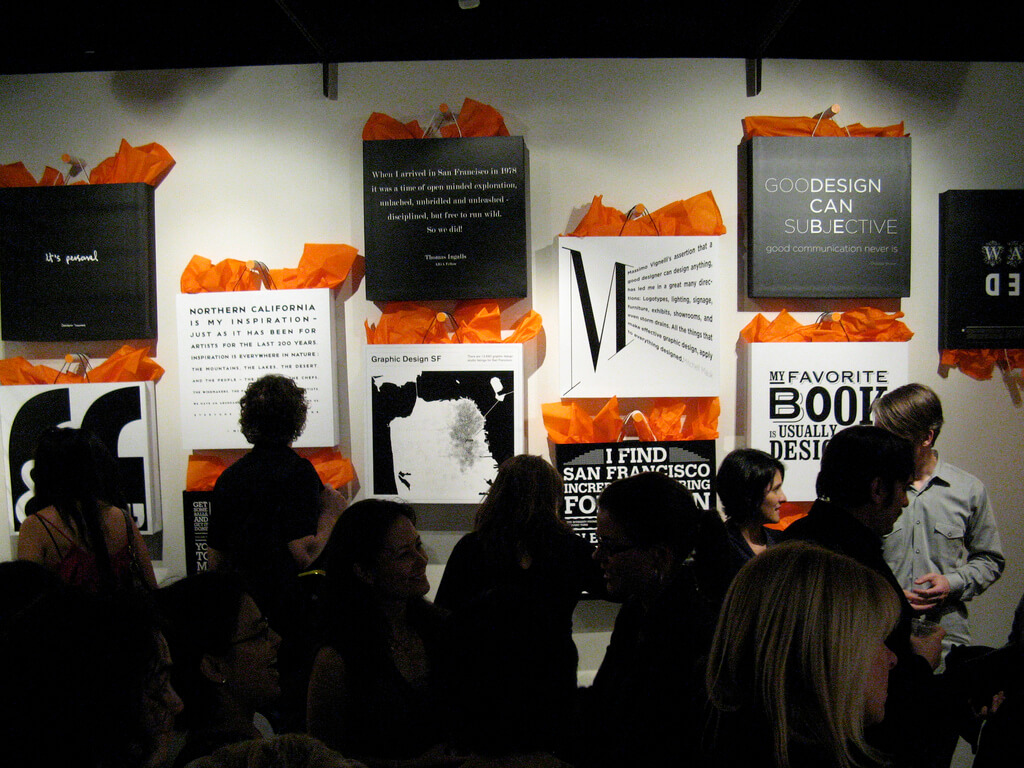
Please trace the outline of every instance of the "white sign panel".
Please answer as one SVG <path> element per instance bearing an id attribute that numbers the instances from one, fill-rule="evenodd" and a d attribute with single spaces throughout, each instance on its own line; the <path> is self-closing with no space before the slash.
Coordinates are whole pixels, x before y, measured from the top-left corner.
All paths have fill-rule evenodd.
<path id="1" fill-rule="evenodd" d="M 561 397 L 610 397 L 719 396 L 719 300 L 718 271 L 719 243 L 717 237 L 614 237 L 558 238 L 559 257 Z"/>
<path id="2" fill-rule="evenodd" d="M 309 407 L 305 432 L 293 443 L 297 447 L 334 447 L 339 441 L 337 393 L 335 370 L 335 321 L 330 288 L 316 289 L 227 292 L 178 295 L 177 304 L 183 442 L 186 448 L 246 448 L 250 446 L 239 430 L 239 401 L 249 383 L 270 373 L 288 376 L 306 390 Z"/>
<path id="3" fill-rule="evenodd" d="M 811 501 L 816 498 L 815 483 L 824 446 L 837 431 L 849 426 L 871 424 L 871 405 L 881 395 L 908 382 L 908 345 L 903 342 L 870 342 L 812 343 L 748 343 L 748 446 L 769 452 L 786 466 L 784 489 L 789 501 Z"/>
<path id="4" fill-rule="evenodd" d="M 366 431 L 370 495 L 397 497 L 409 502 L 478 504 L 486 493 L 502 461 L 524 451 L 524 398 L 523 353 L 521 344 L 424 344 L 420 345 L 369 345 L 366 350 L 367 401 L 370 405 Z"/>
<path id="5" fill-rule="evenodd" d="M 153 382 L 47 385 L 16 385 L 0 387 L 0 427 L 2 431 L 4 472 L 11 530 L 17 530 L 26 517 L 26 506 L 36 493 L 31 475 L 36 447 L 43 432 L 52 427 L 85 428 L 103 441 L 118 464 L 118 478 L 123 496 L 142 533 L 149 534 L 161 530 L 160 484 L 155 411 L 155 388 Z"/>

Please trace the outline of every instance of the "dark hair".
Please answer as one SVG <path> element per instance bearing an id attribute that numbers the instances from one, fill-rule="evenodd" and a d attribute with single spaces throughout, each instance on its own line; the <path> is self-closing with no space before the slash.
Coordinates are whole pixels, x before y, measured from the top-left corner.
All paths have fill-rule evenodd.
<path id="1" fill-rule="evenodd" d="M 922 442 L 929 431 L 933 431 L 933 443 L 938 437 L 944 422 L 941 402 L 934 390 L 922 384 L 912 383 L 897 388 L 885 394 L 871 406 L 876 425 L 914 443 Z"/>
<path id="2" fill-rule="evenodd" d="M 767 492 L 771 487 L 777 471 L 784 478 L 785 470 L 783 465 L 779 460 L 760 450 L 748 448 L 731 451 L 723 460 L 718 471 L 716 482 L 717 493 L 721 501 L 725 516 L 739 523 L 760 521 L 760 508 Z"/>
<path id="3" fill-rule="evenodd" d="M 512 557 L 517 563 L 523 554 L 540 555 L 553 535 L 569 530 L 561 516 L 564 503 L 563 482 L 556 469 L 541 457 L 522 454 L 506 459 L 501 465 L 487 495 L 476 512 L 475 527 L 483 547 L 498 557 Z"/>
<path id="4" fill-rule="evenodd" d="M 217 572 L 204 572 L 187 577 L 160 590 L 157 594 L 158 604 L 167 622 L 165 633 L 174 663 L 172 678 L 175 688 L 186 705 L 181 717 L 183 727 L 192 728 L 209 723 L 216 703 L 215 684 L 202 673 L 200 666 L 204 655 L 224 656 L 231 650 L 231 643 L 236 631 L 245 591 L 233 576 Z"/>
<path id="5" fill-rule="evenodd" d="M 127 594 L 99 597 L 67 585 L 41 594 L 12 620 L 0 625 L 0 656 L 10 662 L 0 666 L 0 689 L 6 693 L 0 700 L 0 734 L 10 765 L 73 765 L 91 768 L 128 768 L 143 765 L 155 747 L 147 704 L 161 680 L 160 632 L 155 616 L 145 599 Z M 0 591 L 10 585 L 3 579 Z"/>
<path id="6" fill-rule="evenodd" d="M 914 469 L 914 452 L 909 442 L 880 427 L 868 426 L 853 426 L 842 430 L 831 438 L 824 449 L 816 482 L 817 495 L 840 506 L 855 507 L 870 501 L 872 481 L 879 478 L 887 490 L 897 482 L 905 482 L 912 477 Z"/>
<path id="7" fill-rule="evenodd" d="M 689 490 L 678 482 L 658 472 L 645 472 L 614 481 L 603 489 L 598 500 L 598 506 L 608 512 L 617 524 L 621 525 L 632 542 L 640 546 L 666 545 L 682 559 L 686 558 L 692 551 L 697 538 L 701 515 Z"/>
<path id="8" fill-rule="evenodd" d="M 368 570 L 375 568 L 388 533 L 396 521 L 403 517 L 416 524 L 415 510 L 407 504 L 387 499 L 365 499 L 349 506 L 337 521 L 323 551 L 321 562 L 327 575 L 324 597 L 325 604 L 326 642 L 344 655 L 359 654 L 377 659 L 387 652 L 388 626 L 373 587 L 358 577 L 355 566 Z"/>
<path id="9" fill-rule="evenodd" d="M 301 435 L 305 426 L 308 407 L 304 389 L 300 387 L 290 378 L 275 374 L 268 374 L 249 384 L 240 402 L 240 426 L 242 433 L 251 444 L 289 444 Z"/>
<path id="10" fill-rule="evenodd" d="M 35 452 L 32 476 L 38 501 L 37 510 L 52 505 L 68 528 L 75 531 L 95 558 L 101 584 L 110 587 L 114 581 L 109 552 L 103 531 L 101 514 L 104 506 L 122 500 L 105 497 L 121 495 L 114 491 L 117 479 L 111 475 L 116 471 L 116 463 L 101 440 L 86 430 L 69 428 L 50 428 L 42 433 Z"/>

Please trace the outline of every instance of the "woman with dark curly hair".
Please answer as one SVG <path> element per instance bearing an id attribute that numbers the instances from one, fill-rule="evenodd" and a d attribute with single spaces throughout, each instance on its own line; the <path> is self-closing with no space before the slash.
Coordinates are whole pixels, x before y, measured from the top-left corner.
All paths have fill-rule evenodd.
<path id="1" fill-rule="evenodd" d="M 594 547 L 572 531 L 563 519 L 563 483 L 556 469 L 542 457 L 523 454 L 504 461 L 476 515 L 475 529 L 460 540 L 448 559 L 436 599 L 437 605 L 452 611 L 458 668 L 455 673 L 461 738 L 474 751 L 491 754 L 534 751 L 562 752 L 570 736 L 564 715 L 572 710 L 577 684 L 577 650 L 572 639 L 572 616 L 582 591 L 604 595 L 602 572 L 592 557 Z"/>
<path id="2" fill-rule="evenodd" d="M 235 571 L 244 587 L 284 639 L 281 653 L 285 707 L 290 703 L 297 719 L 276 723 L 285 728 L 300 727 L 304 689 L 301 679 L 307 651 L 301 593 L 296 576 L 313 562 L 328 537 L 338 513 L 328 499 L 337 492 L 324 487 L 311 463 L 289 447 L 305 428 L 307 405 L 304 389 L 285 376 L 269 374 L 251 383 L 241 399 L 240 429 L 254 448 L 221 475 L 215 487 L 208 532 L 208 553 L 210 569 Z"/>

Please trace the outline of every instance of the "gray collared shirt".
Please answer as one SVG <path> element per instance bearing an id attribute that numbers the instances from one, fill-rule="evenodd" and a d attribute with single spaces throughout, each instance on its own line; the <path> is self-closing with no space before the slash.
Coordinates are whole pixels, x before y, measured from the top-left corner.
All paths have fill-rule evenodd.
<path id="1" fill-rule="evenodd" d="M 882 544 L 884 556 L 902 587 L 910 591 L 916 578 L 930 572 L 942 573 L 949 580 L 950 594 L 943 606 L 927 615 L 940 622 L 947 632 L 944 651 L 954 644 L 970 644 L 970 631 L 965 603 L 982 592 L 1001 576 L 1005 563 L 995 518 L 984 485 L 974 476 L 940 459 L 932 476 L 921 490 L 908 488 L 909 503 Z"/>

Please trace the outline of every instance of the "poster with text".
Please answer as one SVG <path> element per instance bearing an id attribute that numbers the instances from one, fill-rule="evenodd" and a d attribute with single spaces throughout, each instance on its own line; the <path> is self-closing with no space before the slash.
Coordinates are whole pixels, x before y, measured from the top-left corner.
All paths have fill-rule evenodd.
<path id="1" fill-rule="evenodd" d="M 157 336 L 154 187 L 144 183 L 0 188 L 0 312 L 4 340 L 45 341 L 150 339 Z"/>
<path id="2" fill-rule="evenodd" d="M 910 294 L 911 192 L 911 138 L 756 137 L 747 142 L 747 264 L 748 292 L 751 297 L 898 297 Z"/>
<path id="3" fill-rule="evenodd" d="M 748 356 L 748 446 L 768 452 L 785 464 L 784 492 L 790 501 L 812 501 L 816 498 L 815 485 L 824 446 L 837 431 L 849 426 L 872 424 L 871 405 L 885 392 L 908 383 L 908 344 L 904 342 L 815 343 L 753 343 L 745 345 Z"/>
<path id="4" fill-rule="evenodd" d="M 305 430 L 293 445 L 297 447 L 331 447 L 339 442 L 338 403 L 335 368 L 335 315 L 330 288 L 263 291 L 242 291 L 178 295 L 177 308 L 179 358 L 181 381 L 182 442 L 186 448 L 215 449 L 250 447 L 239 427 L 239 401 L 249 383 L 267 374 L 279 374 L 291 378 L 305 390 L 309 405 Z"/>
<path id="5" fill-rule="evenodd" d="M 43 433 L 53 427 L 83 428 L 101 440 L 117 464 L 119 484 L 127 507 L 143 534 L 152 534 L 162 529 L 159 463 L 156 429 L 154 382 L 42 385 L 12 385 L 0 387 L 0 426 L 2 430 L 3 462 L 10 516 L 11 530 L 17 531 L 34 505 L 35 490 L 31 474 L 36 448 Z"/>
<path id="6" fill-rule="evenodd" d="M 370 461 L 370 495 L 397 497 L 409 502 L 478 504 L 487 492 L 502 461 L 524 450 L 524 389 L 522 345 L 516 344 L 428 344 L 420 345 L 369 345 L 366 350 L 367 402 L 367 455 Z"/>
<path id="7" fill-rule="evenodd" d="M 560 397 L 702 397 L 719 395 L 719 237 L 566 237 L 558 238 L 560 331 Z"/>
<path id="8" fill-rule="evenodd" d="M 367 298 L 372 301 L 428 300 L 526 297 L 526 184 L 527 174 L 525 142 L 518 137 L 497 137 L 365 141 L 363 145 L 364 165 L 364 219 Z"/>
<path id="9" fill-rule="evenodd" d="M 698 509 L 709 510 L 715 507 L 715 481 L 716 469 L 715 440 L 676 442 L 640 442 L 636 441 L 596 444 L 559 444 L 555 446 L 556 465 L 565 486 L 565 519 L 575 531 L 592 543 L 596 544 L 597 501 L 604 488 L 613 481 L 643 472 L 656 471 L 676 480 L 691 492 Z"/>
<path id="10" fill-rule="evenodd" d="M 1021 276 L 1024 271 L 1024 190 L 1013 190 L 951 190 L 940 194 L 939 269 L 940 294 L 939 309 L 939 344 L 941 349 L 997 348 L 1024 348 L 1024 305 Z"/>

